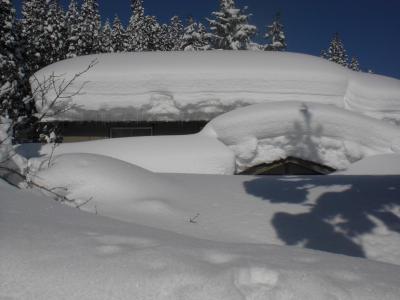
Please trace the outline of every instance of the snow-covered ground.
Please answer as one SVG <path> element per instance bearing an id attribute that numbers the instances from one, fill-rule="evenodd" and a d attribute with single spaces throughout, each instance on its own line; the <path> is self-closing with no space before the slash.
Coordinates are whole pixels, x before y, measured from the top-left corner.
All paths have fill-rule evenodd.
<path id="1" fill-rule="evenodd" d="M 0 299 L 36 299 L 190 299 L 194 300 L 215 299 L 253 299 L 318 299 L 390 299 L 397 300 L 400 294 L 400 267 L 367 260 L 295 248 L 265 245 L 229 243 L 193 238 L 164 230 L 160 223 L 155 229 L 137 224 L 134 219 L 127 223 L 84 212 L 64 206 L 42 196 L 36 196 L 27 191 L 18 190 L 0 180 L 0 207 Z M 205 223 L 201 216 L 194 224 L 183 218 L 181 227 L 194 231 Z"/>
<path id="2" fill-rule="evenodd" d="M 400 81 L 392 78 L 356 72 L 317 57 L 302 54 L 259 51 L 212 51 L 184 52 L 170 52 L 120 53 L 85 56 L 62 61 L 44 68 L 34 75 L 40 82 L 53 74 L 62 76 L 58 80 L 69 79 L 86 68 L 92 60 L 97 59 L 98 64 L 74 82 L 67 92 L 74 93 L 83 85 L 82 92 L 68 99 L 74 107 L 65 114 L 58 115 L 56 119 L 105 121 L 160 120 L 209 120 L 216 116 L 233 109 L 251 104 L 272 101 L 304 101 L 331 104 L 378 118 L 394 121 L 400 121 Z M 46 95 L 51 100 L 54 91 L 50 90 Z M 33 89 L 37 87 L 36 79 L 32 79 Z M 37 104 L 40 108 L 43 102 L 38 98 Z"/>
<path id="3" fill-rule="evenodd" d="M 290 245 L 373 259 L 400 265 L 400 204 L 399 200 L 400 176 L 367 176 L 267 177 L 175 174 L 157 174 L 119 160 L 96 155 L 84 154 L 67 154 L 56 157 L 51 161 L 50 168 L 46 162 L 32 170 L 32 181 L 75 201 L 84 210 L 120 220 L 163 229 L 197 238 L 224 242 Z M 197 226 L 186 226 L 191 218 L 195 220 Z"/>

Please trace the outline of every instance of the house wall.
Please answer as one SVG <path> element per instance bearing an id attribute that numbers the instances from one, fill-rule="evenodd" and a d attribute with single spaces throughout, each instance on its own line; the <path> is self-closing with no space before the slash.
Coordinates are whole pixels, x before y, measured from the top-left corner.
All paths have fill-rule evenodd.
<path id="1" fill-rule="evenodd" d="M 181 135 L 198 133 L 206 125 L 206 121 L 181 121 L 177 122 L 52 122 L 51 125 L 57 125 L 57 130 L 63 137 L 63 142 L 74 142 L 121 137 L 138 136 L 147 136 L 152 135 L 156 136 L 161 135 Z"/>

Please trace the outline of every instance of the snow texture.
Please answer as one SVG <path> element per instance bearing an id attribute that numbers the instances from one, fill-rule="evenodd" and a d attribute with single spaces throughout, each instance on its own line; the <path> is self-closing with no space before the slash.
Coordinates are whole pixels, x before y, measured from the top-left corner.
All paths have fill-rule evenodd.
<path id="1" fill-rule="evenodd" d="M 378 155 L 365 158 L 351 165 L 345 170 L 341 172 L 335 172 L 334 175 L 400 175 L 400 156 L 397 152 L 397 154 Z"/>
<path id="2" fill-rule="evenodd" d="M 35 74 L 40 81 L 54 74 L 68 80 L 88 66 L 92 60 L 97 59 L 98 63 L 92 70 L 81 77 L 66 91 L 71 95 L 84 85 L 82 92 L 67 99 L 74 108 L 56 118 L 60 120 L 125 121 L 140 120 L 209 120 L 218 115 L 236 108 L 260 102 L 295 100 L 331 104 L 378 118 L 396 122 L 400 121 L 400 81 L 392 78 L 352 71 L 346 68 L 320 58 L 302 54 L 258 51 L 205 51 L 193 52 L 184 52 L 99 54 L 68 59 L 46 67 Z M 48 99 L 52 99 L 54 91 L 50 91 L 45 95 Z M 39 107 L 43 104 L 39 96 L 36 100 Z M 33 79 L 31 83 L 34 89 L 38 83 Z"/>
<path id="3" fill-rule="evenodd" d="M 314 103 L 298 102 L 285 102 L 265 103 L 241 108 L 220 116 L 208 123 L 200 134 L 208 136 L 214 136 L 231 149 L 235 154 L 238 172 L 253 166 L 292 156 L 320 163 L 341 170 L 347 168 L 350 164 L 368 156 L 392 153 L 400 153 L 400 127 L 333 106 Z"/>
<path id="4" fill-rule="evenodd" d="M 170 174 L 161 174 L 153 173 L 131 164 L 103 156 L 84 154 L 68 154 L 53 157 L 49 168 L 47 162 L 31 166 L 30 180 L 70 199 L 83 210 L 120 220 L 162 229 L 192 237 L 220 242 L 288 245 L 377 260 L 400 265 L 400 234 L 398 230 L 400 225 L 399 176 L 360 176 L 270 177 Z"/>
<path id="5" fill-rule="evenodd" d="M 233 174 L 235 171 L 235 158 L 233 152 L 223 144 L 213 137 L 209 137 L 202 135 L 188 135 L 184 136 L 161 136 L 128 138 L 112 139 L 86 142 L 76 143 L 63 143 L 54 148 L 51 144 L 44 145 L 38 144 L 27 144 L 19 146 L 16 151 L 24 157 L 33 158 L 37 157 L 42 160 L 52 155 L 56 155 L 72 153 L 89 153 L 107 156 L 122 160 L 129 163 L 135 164 L 143 168 L 156 172 L 179 173 L 223 174 Z"/>

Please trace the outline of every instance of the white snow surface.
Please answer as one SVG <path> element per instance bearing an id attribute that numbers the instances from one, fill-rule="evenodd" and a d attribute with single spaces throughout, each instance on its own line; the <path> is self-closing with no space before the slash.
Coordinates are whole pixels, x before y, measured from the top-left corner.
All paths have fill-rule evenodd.
<path id="1" fill-rule="evenodd" d="M 201 134 L 208 136 L 214 136 L 231 149 L 235 154 L 238 172 L 253 166 L 270 162 L 291 156 L 313 161 L 341 170 L 345 169 L 352 163 L 372 155 L 395 153 L 400 153 L 400 127 L 330 105 L 306 102 L 287 101 L 257 104 L 234 110 L 215 118 L 206 125 Z"/>
<path id="2" fill-rule="evenodd" d="M 123 222 L 88 213 L 62 205 L 42 196 L 36 196 L 27 191 L 18 190 L 0 181 L 0 299 L 97 299 L 190 299 L 194 300 L 215 299 L 239 300 L 244 299 L 305 299 L 309 300 L 332 299 L 399 299 L 400 266 L 297 248 L 266 245 L 229 243 L 192 238 L 164 230 L 161 225 L 155 228 L 140 225 L 133 219 L 129 222 Z M 202 222 L 200 218 L 198 225 L 182 220 L 181 227 L 197 228 Z"/>
<path id="3" fill-rule="evenodd" d="M 400 175 L 400 154 L 387 154 L 385 155 L 379 155 L 368 157 L 356 162 L 349 166 L 346 170 L 339 172 L 335 172 L 334 175 Z"/>
<path id="4" fill-rule="evenodd" d="M 353 71 L 321 58 L 302 54 L 261 51 L 183 51 L 179 52 L 158 52 L 102 54 L 79 57 L 62 61 L 46 67 L 35 74 L 31 81 L 33 90 L 38 89 L 38 84 L 53 74 L 58 76 L 57 87 L 63 79 L 67 81 L 83 70 L 94 60 L 98 61 L 94 68 L 74 81 L 63 96 L 71 96 L 63 102 L 59 102 L 53 109 L 65 108 L 65 102 L 72 106 L 70 110 L 54 117 L 60 120 L 125 121 L 142 120 L 209 120 L 216 116 L 233 109 L 251 104 L 274 101 L 305 101 L 329 104 L 355 111 L 381 119 L 386 119 L 396 122 L 400 121 L 400 81 L 396 79 Z M 37 107 L 45 107 L 54 98 L 54 89 L 44 92 L 46 101 L 41 98 L 41 92 L 37 96 Z M 80 93 L 73 95 L 83 86 Z"/>
<path id="5" fill-rule="evenodd" d="M 362 176 L 270 177 L 170 174 L 161 174 L 153 173 L 125 162 L 104 156 L 85 154 L 67 154 L 53 157 L 49 167 L 47 162 L 31 167 L 31 178 L 33 182 L 73 200 L 83 210 L 123 221 L 159 228 L 187 236 L 217 242 L 288 245 L 371 259 L 400 265 L 400 204 L 399 200 L 400 176 Z"/>
<path id="6" fill-rule="evenodd" d="M 142 167 L 155 172 L 180 173 L 223 174 L 233 174 L 235 171 L 235 158 L 233 152 L 223 144 L 213 137 L 208 137 L 204 135 L 185 135 L 183 136 L 167 136 L 123 138 L 74 143 L 63 143 L 54 148 L 52 144 L 40 145 L 42 144 L 25 144 L 18 147 L 17 152 L 25 157 L 32 158 L 38 157 L 42 160 L 52 155 L 56 155 L 72 153 L 86 153 L 97 154 L 111 157 L 125 161 Z"/>

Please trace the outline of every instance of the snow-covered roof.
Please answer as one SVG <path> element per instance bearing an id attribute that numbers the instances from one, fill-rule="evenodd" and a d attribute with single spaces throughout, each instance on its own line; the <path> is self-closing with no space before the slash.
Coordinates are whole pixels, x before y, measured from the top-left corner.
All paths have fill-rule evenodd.
<path id="1" fill-rule="evenodd" d="M 200 51 L 196 52 L 159 52 L 103 54 L 86 56 L 65 60 L 49 66 L 37 72 L 35 76 L 40 82 L 53 74 L 60 76 L 58 80 L 67 80 L 86 68 L 95 59 L 99 62 L 90 70 L 74 81 L 66 92 L 72 94 L 84 85 L 82 92 L 67 99 L 73 107 L 68 111 L 55 117 L 60 120 L 128 121 L 143 120 L 209 120 L 216 116 L 236 108 L 256 103 L 275 101 L 305 101 L 330 104 L 356 111 L 381 119 L 400 120 L 400 81 L 392 78 L 356 72 L 317 57 L 301 54 L 258 51 Z M 55 95 L 52 89 L 44 94 L 50 102 Z M 40 109 L 43 102 L 38 94 L 37 103 Z M 34 89 L 38 86 L 34 78 L 30 81 Z"/>

